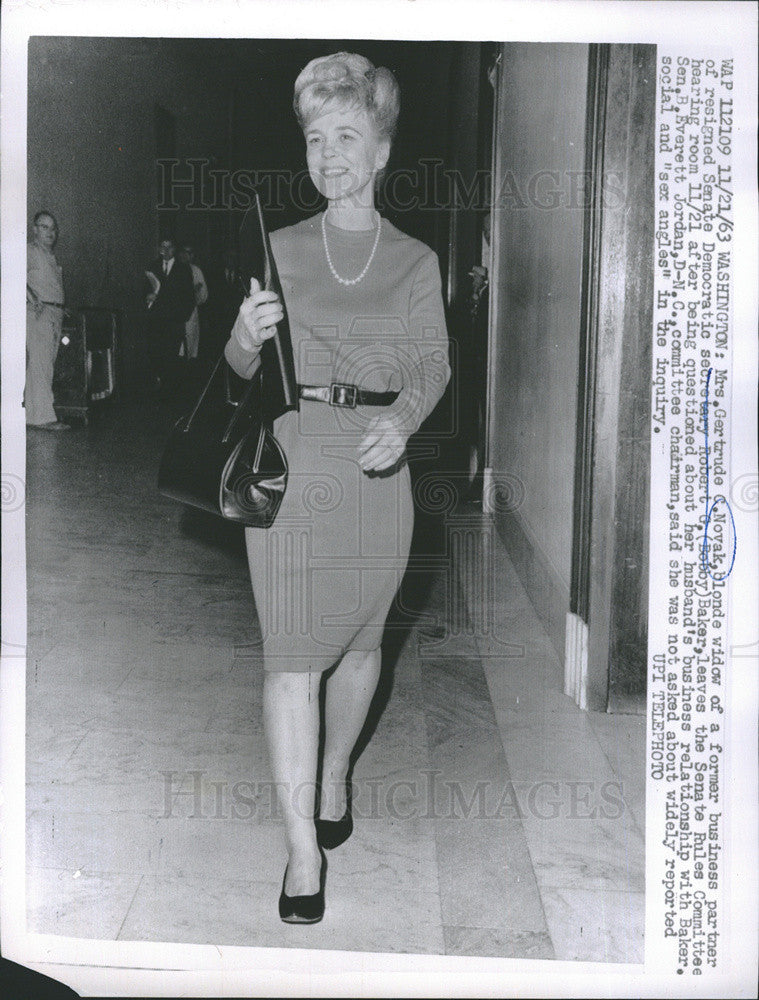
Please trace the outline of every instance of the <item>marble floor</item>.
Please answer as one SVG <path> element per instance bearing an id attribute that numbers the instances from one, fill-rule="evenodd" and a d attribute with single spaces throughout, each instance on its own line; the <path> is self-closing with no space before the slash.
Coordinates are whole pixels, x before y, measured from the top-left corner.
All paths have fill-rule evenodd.
<path id="1" fill-rule="evenodd" d="M 106 407 L 87 428 L 58 435 L 33 430 L 28 436 L 27 908 L 30 931 L 103 939 L 642 963 L 644 910 L 644 717 L 582 713 L 562 693 L 559 661 L 496 536 L 475 509 L 457 508 L 434 528 L 442 558 L 417 549 L 385 639 L 383 675 L 353 777 L 356 833 L 329 857 L 326 919 L 311 927 L 283 925 L 275 909 L 285 863 L 282 828 L 272 794 L 261 729 L 260 637 L 239 528 L 191 512 L 157 494 L 155 486 L 160 447 L 171 418 L 153 401 Z"/>

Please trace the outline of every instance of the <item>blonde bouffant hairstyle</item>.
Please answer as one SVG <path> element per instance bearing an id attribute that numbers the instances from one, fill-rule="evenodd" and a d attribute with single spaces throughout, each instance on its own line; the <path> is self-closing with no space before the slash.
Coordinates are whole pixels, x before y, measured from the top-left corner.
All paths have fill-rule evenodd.
<path id="1" fill-rule="evenodd" d="M 304 132 L 310 122 L 335 107 L 363 107 L 373 121 L 380 137 L 390 141 L 394 138 L 400 107 L 400 89 L 393 73 L 385 67 L 376 68 L 369 60 L 358 54 L 341 52 L 311 60 L 300 73 L 295 82 L 293 107 L 300 127 Z"/>

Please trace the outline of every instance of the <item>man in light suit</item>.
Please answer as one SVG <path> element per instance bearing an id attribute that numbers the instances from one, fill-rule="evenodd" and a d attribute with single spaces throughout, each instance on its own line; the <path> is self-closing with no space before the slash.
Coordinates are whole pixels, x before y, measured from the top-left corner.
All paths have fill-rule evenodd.
<path id="1" fill-rule="evenodd" d="M 27 284 L 26 288 L 27 352 L 26 383 L 24 397 L 27 425 L 48 430 L 70 430 L 69 425 L 58 420 L 53 406 L 54 400 L 52 385 L 55 361 L 62 335 L 62 324 L 65 310 L 62 271 L 53 252 L 58 234 L 57 222 L 50 212 L 41 209 L 34 217 L 32 242 L 27 246 Z"/>
<path id="2" fill-rule="evenodd" d="M 180 347 L 185 338 L 185 326 L 195 307 L 195 296 L 192 272 L 189 266 L 176 258 L 174 241 L 166 238 L 159 245 L 159 257 L 148 266 L 146 273 L 152 290 L 147 294 L 149 350 L 156 386 L 163 396 L 172 397 L 177 391 L 177 364 Z"/>

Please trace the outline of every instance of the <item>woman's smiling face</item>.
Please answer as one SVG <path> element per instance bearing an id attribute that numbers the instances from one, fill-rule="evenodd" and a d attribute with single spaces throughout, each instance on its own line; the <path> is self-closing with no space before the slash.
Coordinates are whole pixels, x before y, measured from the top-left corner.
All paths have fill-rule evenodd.
<path id="1" fill-rule="evenodd" d="M 358 205 L 373 204 L 374 180 L 377 172 L 385 166 L 389 156 L 390 142 L 380 137 L 368 113 L 362 108 L 336 108 L 311 121 L 305 131 L 307 162 L 310 175 L 319 192 L 330 201 L 339 200 L 350 201 Z"/>

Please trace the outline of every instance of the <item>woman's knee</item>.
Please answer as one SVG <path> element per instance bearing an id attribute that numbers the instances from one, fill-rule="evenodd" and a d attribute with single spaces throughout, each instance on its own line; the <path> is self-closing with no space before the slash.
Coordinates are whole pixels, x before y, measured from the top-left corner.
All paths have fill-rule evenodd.
<path id="1" fill-rule="evenodd" d="M 375 669 L 379 663 L 381 658 L 381 651 L 378 647 L 377 649 L 367 651 L 363 650 L 348 650 L 340 661 L 339 668 L 344 668 L 344 672 L 351 670 L 359 672 L 371 669 Z"/>

